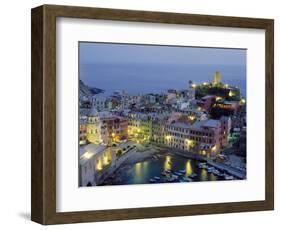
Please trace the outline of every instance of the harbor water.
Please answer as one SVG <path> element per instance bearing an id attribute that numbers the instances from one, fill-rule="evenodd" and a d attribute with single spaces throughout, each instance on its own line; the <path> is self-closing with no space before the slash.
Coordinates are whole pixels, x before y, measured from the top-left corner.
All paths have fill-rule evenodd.
<path id="1" fill-rule="evenodd" d="M 210 181 L 225 180 L 224 176 L 218 176 L 213 173 L 209 172 L 207 168 L 199 168 L 200 161 L 185 158 L 168 152 L 164 154 L 157 154 L 150 158 L 144 161 L 132 164 L 127 164 L 119 168 L 113 175 L 106 179 L 102 185 L 117 185 L 140 184 L 160 183 L 183 182 Z"/>

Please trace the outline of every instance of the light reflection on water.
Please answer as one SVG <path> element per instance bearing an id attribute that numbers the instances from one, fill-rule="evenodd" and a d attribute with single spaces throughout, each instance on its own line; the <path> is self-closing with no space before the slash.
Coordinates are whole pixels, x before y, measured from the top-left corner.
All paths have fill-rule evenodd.
<path id="1" fill-rule="evenodd" d="M 206 169 L 202 169 L 201 172 L 200 177 L 200 181 L 206 181 L 208 178 L 208 174 Z"/>
<path id="2" fill-rule="evenodd" d="M 186 163 L 186 174 L 187 176 L 193 173 L 192 164 L 191 165 L 191 160 L 187 160 Z"/>
<path id="3" fill-rule="evenodd" d="M 170 155 L 166 155 L 165 160 L 164 166 L 164 170 L 171 170 L 171 163 L 172 165 L 171 160 L 171 156 Z"/>
<path id="4" fill-rule="evenodd" d="M 223 179 L 216 176 L 207 172 L 207 170 L 198 168 L 199 161 L 194 160 L 185 158 L 180 156 L 167 153 L 168 154 L 157 155 L 156 159 L 154 158 L 139 162 L 132 165 L 127 165 L 117 170 L 112 178 L 108 179 L 104 182 L 104 185 L 111 185 L 134 184 L 145 184 L 150 183 L 150 179 L 156 177 L 160 177 L 160 180 L 157 181 L 157 183 L 167 183 L 166 178 L 161 173 L 168 170 L 172 170 L 174 172 L 181 170 L 185 170 L 185 176 L 189 176 L 192 174 L 196 174 L 192 181 L 215 181 Z"/>

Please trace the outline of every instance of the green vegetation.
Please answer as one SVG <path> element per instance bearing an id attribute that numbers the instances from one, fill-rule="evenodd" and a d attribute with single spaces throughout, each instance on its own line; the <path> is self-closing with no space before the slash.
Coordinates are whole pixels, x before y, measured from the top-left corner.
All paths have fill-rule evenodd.
<path id="1" fill-rule="evenodd" d="M 199 99 L 207 95 L 213 95 L 218 97 L 222 97 L 224 99 L 228 101 L 240 101 L 240 90 L 236 88 L 225 86 L 222 84 L 220 84 L 216 86 L 211 85 L 207 84 L 209 85 L 202 85 L 196 86 L 195 95 L 196 99 Z"/>
<path id="2" fill-rule="evenodd" d="M 211 118 L 214 119 L 220 119 L 221 116 L 229 116 L 233 115 L 234 111 L 233 113 L 233 110 L 227 110 L 219 107 L 213 106 L 212 106 L 209 113 L 210 113 Z"/>
<path id="3" fill-rule="evenodd" d="M 118 157 L 120 157 L 122 154 L 123 153 L 121 149 L 118 149 L 116 155 Z"/>

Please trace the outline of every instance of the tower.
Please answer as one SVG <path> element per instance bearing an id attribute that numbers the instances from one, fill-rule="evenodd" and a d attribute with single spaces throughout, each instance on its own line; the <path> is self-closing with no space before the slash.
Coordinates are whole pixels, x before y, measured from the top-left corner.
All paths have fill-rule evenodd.
<path id="1" fill-rule="evenodd" d="M 99 114 L 97 110 L 96 110 L 94 106 L 93 105 L 90 111 L 88 116 L 87 127 L 87 138 L 89 142 L 94 143 L 100 143 L 101 139 L 101 128 Z"/>
<path id="2" fill-rule="evenodd" d="M 219 85 L 221 82 L 221 73 L 218 71 L 217 70 L 214 74 L 213 83 L 213 85 Z"/>
<path id="3" fill-rule="evenodd" d="M 191 100 L 195 99 L 195 88 L 196 86 L 190 79 L 188 83 L 187 98 Z"/>

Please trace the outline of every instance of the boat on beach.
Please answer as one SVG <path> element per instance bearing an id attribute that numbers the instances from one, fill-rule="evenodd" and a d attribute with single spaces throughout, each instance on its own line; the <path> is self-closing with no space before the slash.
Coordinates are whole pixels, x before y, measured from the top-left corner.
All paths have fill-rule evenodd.
<path id="1" fill-rule="evenodd" d="M 213 173 L 215 171 L 213 170 L 217 170 L 215 168 L 211 166 L 212 167 L 208 167 L 207 170 L 208 173 Z"/>
<path id="2" fill-rule="evenodd" d="M 226 173 L 225 178 L 227 180 L 233 180 L 234 178 L 235 177 L 231 175 L 227 175 Z"/>
<path id="3" fill-rule="evenodd" d="M 199 164 L 198 162 L 198 166 L 200 169 L 204 169 L 208 168 L 207 163 L 205 162 L 200 162 Z"/>
<path id="4" fill-rule="evenodd" d="M 216 170 L 212 173 L 215 174 L 216 176 L 223 177 L 226 175 L 224 173 L 218 170 Z"/>
<path id="5" fill-rule="evenodd" d="M 174 174 L 178 176 L 182 176 L 184 174 L 182 173 L 178 171 L 179 172 L 174 172 Z"/>
<path id="6" fill-rule="evenodd" d="M 185 182 L 192 182 L 192 179 L 186 176 L 184 176 L 184 178 L 183 176 L 181 180 Z"/>
<path id="7" fill-rule="evenodd" d="M 212 171 L 213 174 L 218 176 L 220 172 L 219 170 L 215 169 Z"/>
<path id="8" fill-rule="evenodd" d="M 192 173 L 188 176 L 191 178 L 193 178 L 197 176 L 197 174 L 196 173 Z"/>
<path id="9" fill-rule="evenodd" d="M 175 182 L 177 179 L 173 177 L 169 177 L 165 179 L 167 180 L 165 181 L 171 182 Z"/>

